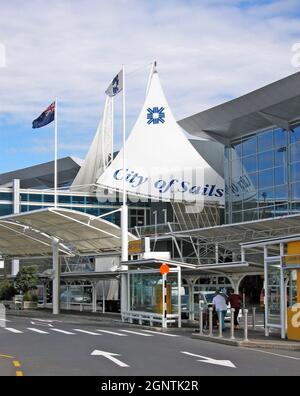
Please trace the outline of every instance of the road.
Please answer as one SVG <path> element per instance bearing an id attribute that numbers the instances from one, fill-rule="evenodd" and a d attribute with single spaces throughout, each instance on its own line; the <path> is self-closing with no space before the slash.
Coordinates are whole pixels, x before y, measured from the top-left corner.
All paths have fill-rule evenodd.
<path id="1" fill-rule="evenodd" d="M 0 327 L 0 375 L 51 376 L 67 375 L 74 376 L 88 375 L 95 376 L 188 376 L 209 376 L 222 375 L 231 376 L 248 375 L 270 375 L 274 376 L 285 375 L 300 376 L 300 352 L 260 350 L 250 350 L 202 341 L 191 338 L 191 333 L 179 332 L 165 334 L 119 324 L 104 325 L 99 322 L 91 321 L 87 323 L 79 318 L 56 321 L 41 318 L 37 319 L 9 316 L 5 327 Z"/>

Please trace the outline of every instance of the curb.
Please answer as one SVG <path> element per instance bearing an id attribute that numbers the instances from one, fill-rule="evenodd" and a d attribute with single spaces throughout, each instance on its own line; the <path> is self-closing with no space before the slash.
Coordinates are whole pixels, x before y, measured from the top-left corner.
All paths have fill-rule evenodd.
<path id="1" fill-rule="evenodd" d="M 277 342 L 270 341 L 250 340 L 246 341 L 237 339 L 233 340 L 224 338 L 212 337 L 204 335 L 202 336 L 196 333 L 193 333 L 192 336 L 193 339 L 198 339 L 206 341 L 211 342 L 217 343 L 225 345 L 241 347 L 248 348 L 256 348 L 273 349 L 277 349 L 295 351 L 300 351 L 300 343 L 292 343 L 286 344 L 285 341 Z"/>

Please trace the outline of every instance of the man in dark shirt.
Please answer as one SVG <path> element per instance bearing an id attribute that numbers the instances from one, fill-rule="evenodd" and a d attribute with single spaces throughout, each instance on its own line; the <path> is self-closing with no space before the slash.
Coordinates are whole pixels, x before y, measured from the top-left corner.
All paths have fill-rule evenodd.
<path id="1" fill-rule="evenodd" d="M 236 329 L 239 327 L 238 317 L 241 306 L 241 304 L 242 300 L 240 295 L 235 293 L 233 289 L 230 289 L 229 292 L 228 302 L 230 303 L 231 308 L 233 308 L 235 309 L 234 316 L 234 325 Z"/>

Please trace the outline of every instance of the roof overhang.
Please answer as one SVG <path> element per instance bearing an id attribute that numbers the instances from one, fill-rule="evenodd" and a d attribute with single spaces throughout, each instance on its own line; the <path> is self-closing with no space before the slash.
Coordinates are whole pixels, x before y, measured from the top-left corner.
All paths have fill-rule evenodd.
<path id="1" fill-rule="evenodd" d="M 182 238 L 187 237 L 195 237 L 201 242 L 209 244 L 214 244 L 218 243 L 220 247 L 233 251 L 240 252 L 241 246 L 242 244 L 261 241 L 262 242 L 272 238 L 273 240 L 285 238 L 290 235 L 290 236 L 300 234 L 300 214 L 279 217 L 239 223 L 203 228 L 181 231 L 176 231 L 169 234 Z"/>
<path id="2" fill-rule="evenodd" d="M 121 231 L 120 227 L 101 218 L 84 213 L 67 209 L 57 208 L 47 208 L 45 209 L 7 216 L 0 218 L 0 254 L 13 257 L 21 257 L 43 255 L 52 255 L 52 245 L 54 241 L 59 243 L 60 251 L 69 254 L 94 254 L 112 251 L 119 251 L 121 248 Z M 137 239 L 135 236 L 129 233 L 128 236 L 129 241 Z"/>
<path id="3" fill-rule="evenodd" d="M 207 110 L 188 117 L 178 121 L 179 125 L 188 132 L 193 135 L 218 141 L 226 145 L 232 140 L 272 126 L 277 126 L 284 129 L 289 129 L 291 124 L 300 120 L 300 71 L 294 74 L 233 100 Z"/>

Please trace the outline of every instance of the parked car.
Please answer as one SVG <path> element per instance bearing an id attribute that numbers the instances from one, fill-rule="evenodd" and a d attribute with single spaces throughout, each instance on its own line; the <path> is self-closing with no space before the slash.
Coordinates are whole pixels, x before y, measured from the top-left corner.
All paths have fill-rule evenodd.
<path id="1" fill-rule="evenodd" d="M 62 302 L 81 303 L 91 303 L 91 297 L 87 295 L 82 294 L 82 290 L 78 289 L 68 289 L 70 290 L 65 290 L 60 296 L 60 301 Z"/>

